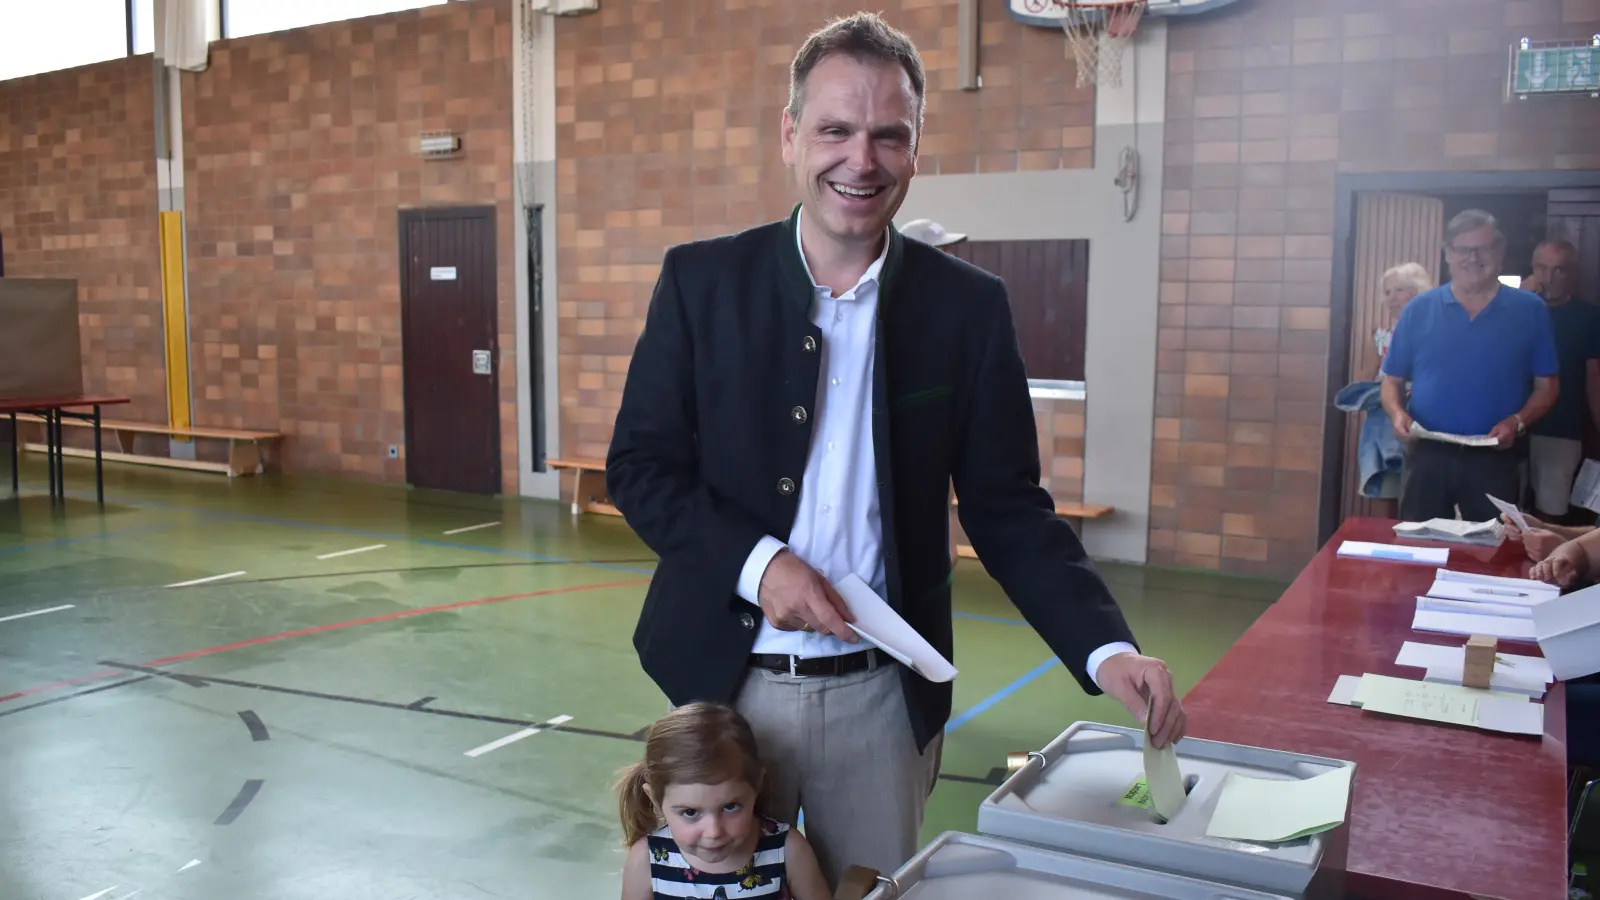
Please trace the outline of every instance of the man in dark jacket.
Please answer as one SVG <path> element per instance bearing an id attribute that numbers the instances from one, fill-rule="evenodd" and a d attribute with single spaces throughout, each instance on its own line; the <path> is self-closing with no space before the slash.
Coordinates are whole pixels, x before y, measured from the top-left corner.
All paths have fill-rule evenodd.
<path id="1" fill-rule="evenodd" d="M 801 202 L 788 220 L 668 250 L 629 371 L 608 457 L 609 496 L 660 558 L 634 638 L 643 666 L 675 705 L 698 699 L 731 702 L 751 720 L 768 766 L 767 798 L 775 815 L 791 820 L 803 808 L 809 838 L 832 882 L 852 863 L 892 872 L 913 854 L 951 708 L 951 684 L 932 682 L 860 640 L 837 585 L 866 585 L 944 655 L 953 658 L 948 503 L 953 481 L 964 528 L 987 569 L 1087 692 L 1112 694 L 1143 722 L 1148 702 L 1157 746 L 1181 738 L 1186 720 L 1164 663 L 1140 653 L 1117 605 L 1041 483 L 1034 416 L 1004 284 L 998 279 L 891 227 L 913 174 L 924 99 L 924 70 L 912 42 L 871 14 L 833 22 L 807 39 L 794 60 L 781 146 Z"/>

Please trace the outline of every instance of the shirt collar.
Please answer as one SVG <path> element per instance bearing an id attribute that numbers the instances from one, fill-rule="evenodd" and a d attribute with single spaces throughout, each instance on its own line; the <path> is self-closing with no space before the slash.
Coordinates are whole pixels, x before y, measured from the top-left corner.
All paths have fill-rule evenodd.
<path id="1" fill-rule="evenodd" d="M 886 229 L 886 237 L 883 249 L 874 261 L 863 274 L 854 287 L 846 293 L 854 296 L 863 285 L 870 283 L 876 284 L 886 260 L 889 246 Z M 803 214 L 803 208 L 797 212 L 795 228 L 796 243 L 802 265 L 808 278 L 811 282 L 814 290 L 828 290 L 825 287 L 817 284 L 804 253 L 800 221 Z"/>

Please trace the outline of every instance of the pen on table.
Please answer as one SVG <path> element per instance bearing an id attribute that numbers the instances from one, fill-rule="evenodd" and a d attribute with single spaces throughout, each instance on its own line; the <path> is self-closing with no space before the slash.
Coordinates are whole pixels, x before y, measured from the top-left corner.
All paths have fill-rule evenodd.
<path id="1" fill-rule="evenodd" d="M 1500 596 L 1508 596 L 1523 597 L 1528 596 L 1527 592 L 1490 588 L 1476 587 L 1471 589 L 1476 593 Z"/>

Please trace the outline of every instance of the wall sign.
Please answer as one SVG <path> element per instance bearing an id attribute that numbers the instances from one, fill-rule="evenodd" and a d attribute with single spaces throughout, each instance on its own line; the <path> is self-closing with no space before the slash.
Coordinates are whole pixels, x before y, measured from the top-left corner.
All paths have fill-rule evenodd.
<path id="1" fill-rule="evenodd" d="M 1538 95 L 1586 95 L 1600 98 L 1600 34 L 1584 43 L 1560 42 L 1534 42 L 1526 38 L 1511 48 L 1508 78 L 1507 95 L 1523 99 Z"/>
<path id="2" fill-rule="evenodd" d="M 430 279 L 434 281 L 453 281 L 457 279 L 457 271 L 455 267 L 430 267 Z"/>

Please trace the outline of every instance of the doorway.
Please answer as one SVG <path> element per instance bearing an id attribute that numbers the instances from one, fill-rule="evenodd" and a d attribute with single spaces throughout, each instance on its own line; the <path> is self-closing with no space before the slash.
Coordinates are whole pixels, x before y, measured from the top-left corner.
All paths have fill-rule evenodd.
<path id="1" fill-rule="evenodd" d="M 1468 208 L 1484 209 L 1496 217 L 1508 242 L 1501 280 L 1516 287 L 1530 272 L 1533 247 L 1544 239 L 1566 238 L 1579 249 L 1579 299 L 1600 303 L 1600 253 L 1600 172 L 1497 173 L 1417 173 L 1341 176 L 1338 181 L 1327 403 L 1322 461 L 1319 543 L 1325 543 L 1347 517 L 1369 515 L 1394 517 L 1394 504 L 1375 503 L 1360 496 L 1356 460 L 1361 418 L 1336 410 L 1330 399 L 1342 386 L 1374 375 L 1373 331 L 1386 323 L 1379 281 L 1386 268 L 1404 262 L 1418 262 L 1437 284 L 1450 278 L 1442 253 L 1443 225 L 1456 214 Z M 1585 441 L 1587 454 L 1594 457 L 1600 446 L 1592 432 Z"/>
<path id="2" fill-rule="evenodd" d="M 407 482 L 414 487 L 480 494 L 498 494 L 502 485 L 499 411 L 497 265 L 494 207 L 407 208 L 399 211 L 402 316 L 403 376 Z"/>

